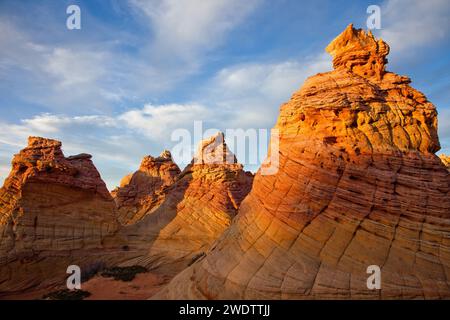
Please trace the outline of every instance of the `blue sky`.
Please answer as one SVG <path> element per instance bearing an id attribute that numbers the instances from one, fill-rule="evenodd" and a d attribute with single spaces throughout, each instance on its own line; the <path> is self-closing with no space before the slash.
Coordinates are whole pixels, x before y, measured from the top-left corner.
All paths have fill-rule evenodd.
<path id="1" fill-rule="evenodd" d="M 66 155 L 84 152 L 91 153 L 95 164 L 110 188 L 114 187 L 124 175 L 135 170 L 145 154 L 157 155 L 164 149 L 171 149 L 176 142 L 171 140 L 171 133 L 178 127 L 193 131 L 193 121 L 204 120 L 204 127 L 224 130 L 228 128 L 271 128 L 276 120 L 279 108 L 308 76 L 331 69 L 331 57 L 323 51 L 327 44 L 350 23 L 365 29 L 368 5 L 375 4 L 381 7 L 381 29 L 373 32 L 388 42 L 391 47 L 388 70 L 411 77 L 413 87 L 421 90 L 438 108 L 441 152 L 450 153 L 450 57 L 449 29 L 450 2 L 443 0 L 328 1 L 268 0 L 154 0 L 24 1 L 2 0 L 0 4 L 0 180 L 9 173 L 12 155 L 25 146 L 28 135 L 37 135 L 61 140 Z M 81 30 L 67 30 L 66 25 L 66 7 L 76 3 L 81 9 Z M 246 165 L 253 171 L 258 165 Z"/>

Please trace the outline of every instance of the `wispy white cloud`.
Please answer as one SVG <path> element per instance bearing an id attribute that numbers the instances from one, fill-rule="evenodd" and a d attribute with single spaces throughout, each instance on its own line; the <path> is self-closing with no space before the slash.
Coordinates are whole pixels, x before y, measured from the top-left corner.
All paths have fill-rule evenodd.
<path id="1" fill-rule="evenodd" d="M 225 68 L 219 71 L 211 82 L 204 90 L 207 101 L 221 111 L 222 120 L 227 119 L 226 126 L 233 128 L 271 128 L 278 117 L 279 105 L 289 99 L 293 92 L 297 91 L 308 77 L 320 72 L 332 70 L 331 58 L 325 53 L 313 57 L 305 57 L 301 59 L 266 63 L 262 62 L 241 64 Z"/>
<path id="2" fill-rule="evenodd" d="M 181 104 L 147 104 L 140 108 L 130 109 L 112 116 L 98 115 L 88 115 L 72 116 L 46 113 L 23 119 L 17 124 L 4 122 L 0 124 L 0 153 L 11 155 L 23 147 L 29 135 L 45 136 L 63 141 L 63 149 L 70 154 L 85 152 L 92 153 L 95 161 L 109 187 L 113 188 L 123 176 L 136 168 L 142 156 L 149 153 L 155 155 L 165 148 L 170 149 L 176 143 L 169 140 L 174 129 L 184 128 L 192 133 L 195 121 L 205 121 L 204 129 L 215 128 L 223 131 L 234 128 L 271 128 L 276 120 L 280 104 L 288 99 L 295 90 L 299 89 L 303 81 L 310 75 L 331 69 L 331 58 L 324 54 L 303 59 L 264 63 L 249 63 L 230 66 L 219 71 L 207 85 L 203 86 L 197 102 Z M 0 159 L 0 165 L 6 165 L 6 159 Z M 178 163 L 182 166 L 188 163 Z"/>
<path id="3" fill-rule="evenodd" d="M 383 39 L 388 42 L 391 47 L 391 55 L 404 54 L 412 51 L 416 48 L 423 48 L 427 45 L 441 41 L 450 33 L 450 22 L 449 18 L 450 12 L 450 6 L 448 0 L 429 0 L 425 1 L 417 0 L 387 0 L 382 7 L 382 29 L 380 34 Z"/>
<path id="4" fill-rule="evenodd" d="M 215 84 L 220 91 L 225 95 L 237 96 L 247 96 L 250 94 L 259 94 L 272 99 L 279 100 L 288 98 L 291 93 L 301 85 L 306 78 L 320 72 L 326 71 L 332 69 L 331 60 L 328 54 L 324 53 L 313 58 L 311 57 L 301 60 L 303 61 L 293 60 L 284 61 L 273 63 L 253 63 L 238 65 L 222 69 L 217 75 Z"/>
<path id="5" fill-rule="evenodd" d="M 118 125 L 116 119 L 106 116 L 98 115 L 76 116 L 68 117 L 70 116 L 61 116 L 47 113 L 35 116 L 29 119 L 23 119 L 21 122 L 27 127 L 38 132 L 45 133 L 59 132 L 63 128 L 69 125 L 94 125 L 100 127 L 115 127 Z"/>
<path id="6" fill-rule="evenodd" d="M 198 104 L 176 104 L 158 105 L 146 104 L 140 109 L 134 109 L 112 116 L 97 115 L 71 116 L 46 113 L 37 115 L 26 119 L 22 119 L 19 124 L 1 123 L 0 132 L 1 137 L 0 142 L 15 146 L 22 144 L 26 136 L 35 134 L 39 135 L 64 133 L 67 128 L 74 129 L 76 134 L 83 134 L 84 128 L 101 129 L 105 134 L 109 129 L 123 134 L 117 134 L 110 136 L 112 143 L 120 144 L 119 140 L 127 131 L 132 132 L 136 135 L 145 135 L 146 139 L 156 142 L 169 138 L 171 133 L 174 129 L 191 127 L 194 121 L 207 121 L 211 115 L 209 109 L 202 105 Z M 85 139 L 90 135 L 87 132 Z"/>
<path id="7" fill-rule="evenodd" d="M 201 104 L 180 104 L 154 105 L 148 104 L 139 109 L 133 109 L 112 116 L 96 115 L 73 116 L 45 113 L 21 120 L 19 124 L 0 121 L 0 166 L 7 167 L 11 156 L 25 146 L 28 136 L 40 136 L 57 139 L 63 142 L 63 149 L 68 155 L 85 152 L 90 153 L 94 156 L 94 161 L 111 189 L 118 184 L 121 177 L 136 169 L 142 157 L 148 154 L 157 155 L 164 149 L 170 149 L 176 142 L 170 140 L 172 131 L 179 128 L 193 129 L 193 122 L 211 117 L 210 110 Z M 0 179 L 5 177 L 7 171 L 3 170 L 0 174 Z M 180 163 L 181 166 L 188 163 Z"/>
<path id="8" fill-rule="evenodd" d="M 164 139 L 168 140 L 170 138 L 170 134 L 174 129 L 186 127 L 192 127 L 193 121 L 204 121 L 213 116 L 213 112 L 205 106 L 198 104 L 178 104 L 156 105 L 147 104 L 141 109 L 134 109 L 121 114 L 117 119 L 125 124 L 127 128 L 134 129 L 150 138 L 155 140 Z"/>
<path id="9" fill-rule="evenodd" d="M 45 63 L 42 67 L 45 72 L 52 76 L 57 77 L 55 82 L 58 89 L 71 86 L 84 84 L 91 85 L 97 82 L 106 72 L 103 62 L 107 53 L 101 52 L 79 51 L 56 47 L 47 54 L 45 56 Z M 39 51 L 44 51 L 44 49 L 40 49 Z"/>
<path id="10" fill-rule="evenodd" d="M 116 58 L 107 49 L 98 46 L 75 44 L 59 45 L 44 44 L 35 41 L 29 31 L 25 31 L 2 16 L 0 20 L 0 28 L 2 32 L 0 36 L 0 76 L 9 81 L 0 86 L 4 90 L 6 85 L 13 90 L 10 94 L 15 95 L 24 101 L 44 106 L 48 109 L 61 111 L 71 109 L 81 112 L 89 110 L 97 111 L 110 109 L 109 103 L 117 100 L 118 95 L 121 91 L 121 87 L 107 80 L 113 78 L 119 78 L 120 73 L 113 62 Z M 123 62 L 118 64 L 123 67 Z"/>
<path id="11" fill-rule="evenodd" d="M 213 1 L 193 0 L 130 0 L 131 5 L 142 11 L 149 20 L 155 39 L 152 49 L 165 55 L 170 54 L 186 60 L 197 59 L 198 55 L 207 51 L 213 49 L 222 43 L 227 33 L 240 23 L 250 13 L 255 9 L 260 2 L 259 0 L 249 0 L 245 1 L 235 0 L 217 0 Z"/>
<path id="12" fill-rule="evenodd" d="M 50 39 L 57 34 L 59 42 L 42 41 L 42 37 L 34 38 L 34 31 L 16 23 L 17 21 L 5 15 L 0 14 L 0 76 L 8 81 L 8 88 L 13 88 L 12 94 L 29 103 L 42 106 L 57 113 L 109 113 L 114 109 L 114 105 L 127 103 L 131 101 L 141 102 L 158 96 L 170 90 L 187 77 L 197 72 L 206 61 L 205 54 L 219 45 L 226 39 L 226 35 L 257 7 L 259 0 L 241 1 L 236 0 L 198 1 L 188 1 L 158 0 L 152 1 L 130 0 L 129 4 L 143 19 L 141 20 L 153 36 L 145 39 L 134 40 L 132 53 L 128 52 L 130 36 L 119 30 L 112 30 L 110 34 L 117 34 L 116 38 L 86 36 L 77 41 L 70 42 L 70 36 L 62 37 L 60 28 L 54 27 L 54 21 L 48 21 L 53 27 L 44 30 L 49 33 L 46 38 Z M 100 22 L 90 19 L 90 28 L 104 29 Z"/>

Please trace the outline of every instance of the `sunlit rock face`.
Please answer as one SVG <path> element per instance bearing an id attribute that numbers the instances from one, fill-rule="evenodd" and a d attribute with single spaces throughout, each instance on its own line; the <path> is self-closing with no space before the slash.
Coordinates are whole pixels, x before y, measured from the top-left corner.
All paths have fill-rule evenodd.
<path id="1" fill-rule="evenodd" d="M 122 224 L 131 224 L 139 220 L 147 209 L 142 210 L 146 204 L 156 199 L 166 186 L 170 186 L 181 172 L 178 166 L 175 164 L 169 151 L 165 150 L 157 157 L 148 156 L 144 157 L 138 170 L 132 174 L 126 176 L 122 179 L 119 187 L 111 192 L 117 205 L 119 214 L 119 219 Z"/>
<path id="2" fill-rule="evenodd" d="M 67 267 L 72 264 L 82 266 L 87 270 L 94 264 L 108 261 L 106 251 L 118 245 L 113 238 L 118 228 L 114 202 L 92 161 L 91 156 L 87 154 L 65 157 L 61 149 L 61 142 L 54 140 L 37 137 L 29 137 L 28 146 L 13 157 L 11 171 L 0 191 L 0 293 L 22 291 L 30 287 L 45 286 L 55 283 L 65 283 Z"/>
<path id="3" fill-rule="evenodd" d="M 334 70 L 310 77 L 288 102 L 282 105 L 276 127 L 279 131 L 279 171 L 273 175 L 256 174 L 251 191 L 242 203 L 238 214 L 230 226 L 204 257 L 179 274 L 155 297 L 181 299 L 314 299 L 333 298 L 354 299 L 403 298 L 450 298 L 450 221 L 449 172 L 435 153 L 439 148 L 436 108 L 424 95 L 410 86 L 410 79 L 385 70 L 389 48 L 386 43 L 351 25 L 326 48 L 333 57 Z M 369 290 L 367 286 L 367 267 L 374 264 L 381 268 L 381 290 Z"/>
<path id="4" fill-rule="evenodd" d="M 450 169 L 450 156 L 443 154 L 439 155 L 439 156 L 442 162 L 447 168 L 449 171 Z"/>
<path id="5" fill-rule="evenodd" d="M 204 255 L 210 245 L 228 228 L 236 214 L 241 202 L 249 192 L 252 186 L 253 174 L 243 171 L 243 166 L 237 162 L 236 158 L 226 145 L 223 133 L 219 133 L 201 142 L 197 152 L 192 161 L 177 177 L 174 183 L 166 187 L 155 197 L 145 203 L 140 210 L 140 219 L 133 224 L 123 228 L 122 233 L 126 235 L 129 243 L 130 252 L 136 252 L 136 258 L 129 260 L 126 264 L 139 264 L 165 274 L 174 275 Z"/>

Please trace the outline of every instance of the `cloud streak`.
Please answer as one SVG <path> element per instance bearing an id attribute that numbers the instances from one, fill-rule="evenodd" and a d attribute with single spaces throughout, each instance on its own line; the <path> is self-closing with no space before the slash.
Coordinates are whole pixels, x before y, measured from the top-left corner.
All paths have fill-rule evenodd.
<path id="1" fill-rule="evenodd" d="M 171 149 L 176 142 L 169 140 L 174 129 L 182 128 L 193 129 L 193 121 L 210 118 L 209 111 L 205 106 L 197 104 L 179 104 L 157 105 L 146 104 L 140 109 L 133 109 L 113 116 L 95 115 L 71 116 L 45 113 L 21 120 L 19 124 L 0 121 L 0 166 L 6 167 L 12 155 L 18 152 L 21 148 L 25 147 L 28 136 L 40 136 L 57 139 L 63 142 L 63 149 L 69 154 L 74 154 L 86 152 L 94 155 L 94 161 L 102 173 L 106 173 L 105 179 L 109 187 L 113 188 L 125 174 L 135 170 L 143 156 L 148 154 L 157 155 L 164 149 Z M 0 174 L 5 174 L 5 169 Z M 180 163 L 181 166 L 188 163 Z"/>
<path id="2" fill-rule="evenodd" d="M 416 0 L 387 0 L 382 7 L 382 29 L 380 34 L 383 39 L 388 42 L 392 49 L 391 51 L 393 55 L 403 54 L 416 48 L 424 48 L 428 45 L 432 44 L 444 39 L 448 35 L 450 28 L 450 21 L 448 18 L 450 14 L 450 7 L 447 0 L 430 0 L 426 1 Z"/>
<path id="3" fill-rule="evenodd" d="M 130 0 L 130 4 L 144 13 L 153 32 L 155 39 L 151 47 L 155 51 L 170 59 L 167 54 L 172 55 L 183 60 L 189 61 L 193 59 L 198 59 L 200 55 L 215 48 L 224 42 L 226 34 L 238 25 L 257 7 L 260 2 L 259 0 L 249 0 L 245 1 L 235 0 L 217 0 L 213 1 L 191 0 Z"/>

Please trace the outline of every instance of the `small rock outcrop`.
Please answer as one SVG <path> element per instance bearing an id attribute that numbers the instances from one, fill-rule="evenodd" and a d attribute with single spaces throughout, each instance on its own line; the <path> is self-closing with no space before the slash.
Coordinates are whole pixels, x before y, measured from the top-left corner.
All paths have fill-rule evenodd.
<path id="1" fill-rule="evenodd" d="M 138 170 L 122 179 L 119 187 L 111 192 L 118 208 L 119 216 L 119 221 L 123 224 L 131 224 L 143 217 L 139 213 L 146 202 L 151 202 L 158 197 L 159 193 L 166 187 L 172 184 L 181 171 L 178 166 L 174 163 L 170 151 L 164 150 L 159 157 L 148 156 L 144 157 Z"/>

